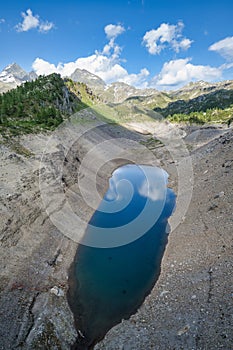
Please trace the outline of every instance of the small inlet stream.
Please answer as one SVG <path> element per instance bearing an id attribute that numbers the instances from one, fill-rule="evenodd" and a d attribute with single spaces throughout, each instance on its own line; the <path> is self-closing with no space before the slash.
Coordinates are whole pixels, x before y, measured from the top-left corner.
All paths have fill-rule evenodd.
<path id="1" fill-rule="evenodd" d="M 168 174 L 158 167 L 135 165 L 126 165 L 114 171 L 109 181 L 109 187 L 99 207 L 93 215 L 86 230 L 82 244 L 79 244 L 73 263 L 69 271 L 69 288 L 67 296 L 69 304 L 74 316 L 76 329 L 79 335 L 72 349 L 93 349 L 94 345 L 103 338 L 109 329 L 135 313 L 151 290 L 159 277 L 161 262 L 168 239 L 169 228 L 168 221 L 175 207 L 175 193 L 167 187 Z"/>

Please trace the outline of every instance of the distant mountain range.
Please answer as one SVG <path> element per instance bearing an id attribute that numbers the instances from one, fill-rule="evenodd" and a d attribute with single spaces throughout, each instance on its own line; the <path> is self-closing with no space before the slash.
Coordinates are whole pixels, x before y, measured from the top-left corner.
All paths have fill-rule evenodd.
<path id="1" fill-rule="evenodd" d="M 209 83 L 202 81 L 191 83 L 175 91 L 159 91 L 155 89 L 139 89 L 121 82 L 116 82 L 108 85 L 99 77 L 83 69 L 76 69 L 69 78 L 74 81 L 86 84 L 100 100 L 102 103 L 113 103 L 118 104 L 123 102 L 128 105 L 140 105 L 144 107 L 153 109 L 158 108 L 165 108 L 170 104 L 176 102 L 175 106 L 170 106 L 176 110 L 179 110 L 179 100 L 185 101 L 195 99 L 195 103 L 200 103 L 201 101 L 198 97 L 215 93 L 217 99 L 217 92 L 221 90 L 221 98 L 225 96 L 226 98 L 231 100 L 231 94 L 228 93 L 224 94 L 224 91 L 233 90 L 233 81 L 226 81 L 215 83 Z M 4 68 L 0 74 L 0 93 L 5 92 L 25 82 L 34 80 L 38 77 L 35 72 L 27 72 L 21 68 L 18 64 L 14 63 Z M 165 112 L 168 114 L 169 110 Z"/>
<path id="2" fill-rule="evenodd" d="M 37 76 L 34 72 L 26 73 L 18 64 L 13 64 L 6 67 L 0 74 L 0 89 L 5 94 L 0 94 L 0 133 L 6 137 L 41 130 L 52 130 L 72 114 L 89 107 L 97 111 L 98 116 L 105 121 L 123 124 L 138 121 L 155 119 L 160 120 L 165 118 L 169 121 L 177 123 L 183 122 L 200 124 L 209 123 L 218 123 L 230 125 L 233 121 L 233 81 L 225 81 L 213 84 L 202 82 L 191 83 L 179 90 L 166 92 L 153 89 L 138 89 L 127 84 L 118 82 L 107 85 L 97 76 L 85 70 L 76 69 L 71 77 L 63 78 L 58 74 L 54 73 L 46 76 Z"/>

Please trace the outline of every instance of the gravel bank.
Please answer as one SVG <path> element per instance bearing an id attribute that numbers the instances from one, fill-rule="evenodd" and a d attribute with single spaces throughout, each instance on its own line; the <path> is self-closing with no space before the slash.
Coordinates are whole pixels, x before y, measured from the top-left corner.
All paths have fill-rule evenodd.
<path id="1" fill-rule="evenodd" d="M 232 349 L 233 304 L 232 217 L 232 131 L 222 130 L 213 134 L 208 131 L 201 137 L 199 132 L 188 138 L 187 142 L 192 154 L 194 174 L 194 186 L 192 200 L 188 210 L 179 227 L 171 233 L 162 264 L 162 272 L 158 282 L 137 313 L 109 331 L 104 340 L 95 346 L 95 350 L 182 349 Z M 1 265 L 0 308 L 0 349 L 69 349 L 77 334 L 73 324 L 73 317 L 66 300 L 67 282 L 67 272 L 77 248 L 77 244 L 61 234 L 48 217 L 41 199 L 38 178 L 41 155 L 48 139 L 46 135 L 30 135 L 21 139 L 18 143 L 30 151 L 30 156 L 25 156 L 25 148 L 14 151 L 11 146 L 1 145 L 0 149 L 1 165 L 0 177 L 3 184 L 1 188 L 1 208 L 0 261 Z M 129 146 L 127 140 L 146 143 L 149 136 L 115 126 L 109 126 L 89 136 L 88 142 L 75 145 L 76 151 L 68 154 L 64 170 L 63 184 L 66 195 L 74 209 L 80 210 L 81 205 L 77 200 L 78 192 L 76 184 L 79 164 L 74 153 L 81 159 L 86 151 L 103 140 L 124 137 L 126 141 L 119 140 L 124 154 L 116 161 L 111 162 L 101 169 L 98 181 L 98 189 L 103 194 L 107 181 L 106 174 L 111 174 L 113 169 L 126 162 L 123 156 L 127 154 Z M 156 154 L 156 164 L 160 164 L 171 174 L 170 183 L 176 191 L 177 185 L 177 176 L 174 162 L 164 147 L 156 145 L 153 148 L 149 142 L 150 150 Z M 151 159 L 136 149 L 133 157 L 138 163 L 151 164 Z M 64 149 L 55 145 L 51 151 L 52 159 L 64 157 Z M 83 207 L 82 214 L 88 218 L 92 212 Z M 194 140 L 197 135 L 200 141 L 197 148 Z M 187 130 L 188 136 L 193 131 Z"/>

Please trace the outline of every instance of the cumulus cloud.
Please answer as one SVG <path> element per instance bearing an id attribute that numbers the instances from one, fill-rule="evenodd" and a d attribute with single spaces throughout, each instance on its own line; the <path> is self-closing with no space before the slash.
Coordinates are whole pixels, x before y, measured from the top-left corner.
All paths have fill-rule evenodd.
<path id="1" fill-rule="evenodd" d="M 173 60 L 165 63 L 164 64 L 159 74 L 150 81 L 150 72 L 145 68 L 141 69 L 140 73 L 130 74 L 117 60 L 97 52 L 91 56 L 78 58 L 76 61 L 65 63 L 66 64 L 60 63 L 55 65 L 40 58 L 36 59 L 33 64 L 33 68 L 38 75 L 47 75 L 55 72 L 60 74 L 64 77 L 69 76 L 74 72 L 76 68 L 87 70 L 103 79 L 107 83 L 117 82 L 122 82 L 139 88 L 143 88 L 170 89 L 178 88 L 192 81 L 198 81 L 202 80 L 209 81 L 215 81 L 222 77 L 222 73 L 226 70 L 232 68 L 233 64 L 225 64 L 218 67 L 213 67 L 206 65 L 195 65 L 191 63 L 191 59 L 189 58 Z"/>
<path id="2" fill-rule="evenodd" d="M 87 70 L 103 79 L 104 81 L 109 82 L 115 81 L 126 76 L 127 72 L 120 64 L 116 63 L 109 57 L 96 53 L 90 56 L 79 58 L 75 61 L 66 63 L 65 64 L 61 63 L 55 66 L 55 65 L 44 60 L 40 58 L 38 58 L 34 61 L 32 66 L 35 71 L 38 75 L 47 75 L 55 72 L 61 74 L 62 77 L 69 76 L 78 68 Z"/>
<path id="3" fill-rule="evenodd" d="M 129 74 L 125 68 L 118 62 L 116 60 L 101 54 L 96 53 L 90 56 L 79 58 L 75 62 L 61 63 L 55 65 L 44 60 L 40 58 L 36 58 L 36 59 L 33 63 L 32 67 L 38 75 L 47 75 L 55 72 L 59 74 L 64 77 L 69 76 L 78 68 L 87 70 L 103 79 L 107 83 L 111 83 L 116 81 L 120 81 L 132 85 L 140 87 L 146 87 L 147 84 L 146 79 L 149 75 L 149 71 L 145 68 L 141 69 L 140 73 L 136 74 Z"/>
<path id="4" fill-rule="evenodd" d="M 23 18 L 23 19 L 22 23 L 19 23 L 16 27 L 17 31 L 20 32 L 27 31 L 31 29 L 36 28 L 39 26 L 39 17 L 38 15 L 34 16 L 33 15 L 31 10 L 29 9 L 25 12 L 27 13 L 22 12 L 21 14 Z"/>
<path id="5" fill-rule="evenodd" d="M 113 38 L 111 38 L 109 42 L 105 45 L 103 50 L 102 53 L 108 55 L 110 55 L 113 51 L 116 56 L 118 57 L 121 52 L 121 50 L 120 46 L 115 43 L 115 39 Z"/>
<path id="6" fill-rule="evenodd" d="M 222 77 L 223 72 L 228 69 L 232 68 L 233 63 L 227 62 L 219 67 L 212 67 L 208 65 L 196 65 L 191 63 L 191 58 L 187 58 L 172 60 L 163 64 L 161 71 L 158 75 L 151 79 L 149 71 L 145 68 L 141 69 L 139 73 L 134 73 L 130 74 L 124 67 L 123 63 L 124 61 L 121 57 L 122 49 L 116 42 L 116 37 L 126 31 L 122 26 L 110 24 L 104 28 L 106 34 L 107 42 L 101 51 L 96 50 L 92 55 L 85 57 L 81 57 L 71 62 L 54 64 L 39 58 L 34 61 L 33 68 L 38 75 L 47 75 L 55 72 L 60 74 L 64 77 L 69 76 L 77 69 L 84 69 L 100 77 L 108 84 L 118 81 L 140 88 L 147 88 L 151 87 L 159 89 L 171 89 L 177 88 L 191 81 L 205 80 L 206 81 L 215 81 Z M 155 43 L 155 51 L 153 51 L 153 45 L 151 48 L 153 52 L 157 52 L 162 49 L 160 46 L 171 44 L 173 49 L 177 51 L 188 48 L 190 44 L 190 40 L 182 36 L 183 23 L 180 22 L 175 26 L 164 24 L 160 26 L 160 34 L 155 36 L 159 38 Z M 227 51 L 229 57 L 231 51 Z M 227 42 L 228 50 L 230 46 Z M 226 47 L 226 45 L 221 45 L 221 47 Z M 41 27 L 37 26 L 38 30 Z"/>
<path id="7" fill-rule="evenodd" d="M 127 72 L 115 59 L 115 58 L 105 56 L 101 54 L 95 53 L 95 54 L 88 57 L 78 58 L 76 61 L 77 68 L 89 70 L 90 72 L 99 76 L 105 81 L 108 83 L 110 83 L 119 79 L 123 77 L 127 74 Z"/>
<path id="8" fill-rule="evenodd" d="M 110 25 L 106 25 L 104 29 L 106 35 L 108 39 L 114 38 L 114 39 L 125 31 L 125 28 L 121 25 L 120 24 L 118 25 L 108 24 Z"/>
<path id="9" fill-rule="evenodd" d="M 119 81 L 139 88 L 146 88 L 148 87 L 148 83 L 147 78 L 149 77 L 150 73 L 146 68 L 144 68 L 140 70 L 140 73 L 136 74 L 128 74 L 124 76 L 125 77 L 119 79 Z"/>
<path id="10" fill-rule="evenodd" d="M 228 37 L 215 43 L 210 46 L 209 49 L 210 51 L 214 51 L 218 53 L 227 60 L 233 60 L 233 37 Z"/>
<path id="11" fill-rule="evenodd" d="M 0 24 L 5 23 L 5 19 L 4 18 L 0 18 Z"/>
<path id="12" fill-rule="evenodd" d="M 182 85 L 188 82 L 193 81 L 205 80 L 206 81 L 213 81 L 221 77 L 222 73 L 222 67 L 215 68 L 215 67 L 200 65 L 194 65 L 190 63 L 191 59 L 189 57 L 184 59 L 180 59 L 169 61 L 164 64 L 160 73 L 154 80 L 154 84 L 165 87 Z"/>
<path id="13" fill-rule="evenodd" d="M 55 66 L 55 65 L 48 62 L 40 58 L 36 58 L 32 65 L 33 68 L 37 74 L 38 75 L 48 75 L 52 73 L 59 73 L 59 71 L 58 66 Z"/>
<path id="14" fill-rule="evenodd" d="M 57 66 L 38 57 L 34 62 L 32 66 L 35 71 L 38 75 L 47 75 L 55 72 L 61 74 L 62 77 L 69 76 L 78 68 L 87 70 L 103 79 L 107 83 L 111 83 L 116 81 L 120 81 L 140 87 L 146 87 L 146 79 L 149 74 L 148 70 L 144 68 L 137 74 L 129 74 L 125 68 L 121 65 L 122 59 L 120 58 L 121 48 L 115 41 L 116 37 L 126 30 L 120 25 L 114 25 L 110 24 L 104 28 L 107 38 L 109 41 L 104 47 L 102 51 L 95 51 L 95 53 L 89 56 L 79 58 L 73 62 L 63 63 L 59 63 Z"/>
<path id="15" fill-rule="evenodd" d="M 98 76 L 102 79 L 109 84 L 117 81 L 121 82 L 141 88 L 146 88 L 148 83 L 147 79 L 150 74 L 146 68 L 141 69 L 137 75 L 136 73 L 130 74 L 128 72 L 113 55 L 109 57 L 97 52 L 90 56 L 78 58 L 76 61 L 65 63 L 59 63 L 55 65 L 44 60 L 40 58 L 36 58 L 33 63 L 32 67 L 38 75 L 47 75 L 52 73 L 56 73 L 61 74 L 62 77 L 70 76 L 76 69 L 84 69 Z"/>
<path id="16" fill-rule="evenodd" d="M 47 32 L 51 30 L 54 26 L 55 25 L 51 22 L 45 21 L 47 22 L 41 22 L 39 26 L 39 31 L 42 32 Z"/>
<path id="17" fill-rule="evenodd" d="M 33 14 L 30 8 L 24 13 L 23 11 L 21 14 L 23 18 L 23 20 L 22 22 L 17 24 L 16 26 L 16 30 L 19 32 L 26 32 L 32 29 L 38 29 L 39 32 L 41 32 L 45 33 L 52 29 L 54 26 L 55 25 L 51 22 L 45 21 L 41 21 L 38 15 L 33 15 Z"/>
<path id="18" fill-rule="evenodd" d="M 116 38 L 125 31 L 125 28 L 123 26 L 119 25 L 108 24 L 110 25 L 106 25 L 104 29 L 107 39 L 109 39 L 109 41 L 104 47 L 102 53 L 103 55 L 107 55 L 109 56 L 111 55 L 114 56 L 112 57 L 117 59 L 119 56 L 121 52 L 121 48 L 120 47 L 115 41 Z"/>
<path id="19" fill-rule="evenodd" d="M 179 21 L 176 25 L 170 25 L 166 23 L 162 23 L 157 29 L 153 29 L 147 32 L 146 33 L 143 38 L 143 45 L 145 45 L 149 53 L 155 55 L 160 53 L 164 48 L 171 47 L 177 54 L 181 50 L 187 50 L 191 46 L 192 42 L 190 39 L 183 37 L 182 33 L 184 26 L 183 22 Z"/>

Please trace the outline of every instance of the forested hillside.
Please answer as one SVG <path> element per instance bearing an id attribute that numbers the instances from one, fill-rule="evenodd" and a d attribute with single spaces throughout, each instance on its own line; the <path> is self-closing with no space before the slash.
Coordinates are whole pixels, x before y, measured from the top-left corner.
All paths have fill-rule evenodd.
<path id="1" fill-rule="evenodd" d="M 195 98 L 186 100 L 178 100 L 170 103 L 164 108 L 154 108 L 155 111 L 160 113 L 171 121 L 178 122 L 186 122 L 202 124 L 210 122 L 217 122 L 230 124 L 233 120 L 233 90 L 220 89 L 216 91 L 206 94 L 201 95 Z"/>
<path id="2" fill-rule="evenodd" d="M 73 113 L 81 109 L 86 107 L 86 104 L 81 100 L 85 90 L 84 84 L 75 86 L 72 84 L 73 91 L 75 87 L 77 94 L 74 94 L 69 87 L 71 85 L 69 81 L 65 81 L 57 74 L 52 74 L 48 76 L 40 76 L 37 80 L 25 83 L 12 90 L 11 90 L 0 95 L 0 130 L 3 135 L 11 134 L 16 135 L 28 132 L 28 133 L 41 130 L 52 129 L 59 125 L 63 120 Z M 88 101 L 87 95 L 86 97 L 85 101 Z"/>

